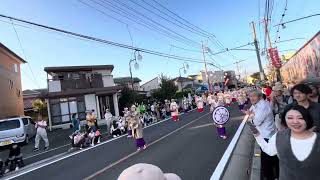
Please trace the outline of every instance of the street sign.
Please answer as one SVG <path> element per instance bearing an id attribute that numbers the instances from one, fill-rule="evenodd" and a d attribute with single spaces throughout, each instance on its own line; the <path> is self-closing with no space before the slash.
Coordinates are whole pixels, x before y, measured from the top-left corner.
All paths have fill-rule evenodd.
<path id="1" fill-rule="evenodd" d="M 269 48 L 268 50 L 269 56 L 271 60 L 273 66 L 277 68 L 281 68 L 281 62 L 278 52 L 276 48 Z"/>

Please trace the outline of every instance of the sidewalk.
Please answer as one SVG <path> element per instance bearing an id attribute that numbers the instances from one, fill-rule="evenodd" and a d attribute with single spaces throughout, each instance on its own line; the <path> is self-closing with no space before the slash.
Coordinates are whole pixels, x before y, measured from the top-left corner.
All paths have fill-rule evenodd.
<path id="1" fill-rule="evenodd" d="M 235 179 L 240 180 L 248 180 L 250 177 L 250 172 L 252 161 L 253 148 L 254 144 L 254 139 L 250 130 L 248 126 L 246 125 L 243 130 L 238 142 L 237 141 L 236 147 L 233 152 L 231 157 L 225 170 L 222 178 L 220 179 L 225 180 Z"/>

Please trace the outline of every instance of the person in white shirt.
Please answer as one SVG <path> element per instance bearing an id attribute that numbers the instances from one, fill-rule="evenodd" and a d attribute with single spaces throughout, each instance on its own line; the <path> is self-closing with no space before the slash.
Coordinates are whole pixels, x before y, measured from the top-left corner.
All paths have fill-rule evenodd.
<path id="1" fill-rule="evenodd" d="M 248 111 L 244 112 L 251 117 L 253 123 L 259 131 L 262 138 L 264 138 L 267 142 L 276 132 L 276 128 L 273 114 L 270 103 L 264 100 L 262 92 L 259 90 L 255 89 L 250 91 L 249 96 L 252 105 Z M 273 180 L 277 178 L 279 173 L 279 164 L 277 156 L 270 156 L 262 151 L 261 154 L 261 170 L 264 177 L 269 180 Z"/>
<path id="2" fill-rule="evenodd" d="M 38 115 L 38 119 L 35 125 L 35 127 L 37 130 L 36 136 L 35 139 L 35 147 L 33 151 L 35 151 L 33 152 L 39 151 L 39 147 L 40 139 L 43 139 L 45 143 L 45 147 L 44 150 L 48 150 L 49 148 L 49 141 L 48 139 L 46 130 L 47 124 L 46 119 L 45 121 L 42 117 L 42 115 Z"/>
<path id="3" fill-rule="evenodd" d="M 113 116 L 109 110 L 110 109 L 106 109 L 106 112 L 104 116 L 106 121 L 107 127 L 107 133 L 109 134 L 112 122 Z"/>
<path id="4" fill-rule="evenodd" d="M 256 131 L 254 135 L 258 144 L 264 152 L 271 156 L 277 155 L 279 157 L 280 165 L 280 175 L 279 180 L 307 180 L 320 179 L 320 173 L 318 169 L 320 162 L 320 138 L 318 134 L 310 130 L 313 126 L 313 122 L 312 117 L 308 111 L 303 106 L 297 105 L 291 105 L 283 114 L 282 119 L 282 123 L 287 129 L 280 131 L 272 136 L 269 142 L 266 142 L 260 132 Z"/>

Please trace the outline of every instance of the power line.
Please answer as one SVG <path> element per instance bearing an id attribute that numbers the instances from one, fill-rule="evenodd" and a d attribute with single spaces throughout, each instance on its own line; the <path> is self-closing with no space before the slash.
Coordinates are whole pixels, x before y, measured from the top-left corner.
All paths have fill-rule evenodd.
<path id="1" fill-rule="evenodd" d="M 284 22 L 280 24 L 275 25 L 274 27 L 282 25 L 282 26 L 289 23 L 297 21 L 308 18 L 316 16 L 320 16 L 320 14 L 315 14 L 311 15 L 299 18 L 285 22 Z"/>
<path id="2" fill-rule="evenodd" d="M 187 29 L 181 25 L 163 16 L 159 14 L 158 14 L 142 5 L 136 1 L 130 0 L 128 1 L 130 1 L 138 6 L 151 13 L 170 23 L 179 27 L 182 29 L 198 35 L 203 37 L 207 37 L 208 36 L 204 36 L 204 35 L 189 29 Z M 152 7 L 155 7 L 153 6 L 148 3 L 144 1 L 142 1 L 146 4 Z"/>
<path id="3" fill-rule="evenodd" d="M 134 50 L 145 53 L 154 55 L 173 59 L 181 61 L 185 61 L 197 63 L 204 63 L 199 59 L 191 58 L 187 57 L 179 56 L 172 55 L 160 52 L 142 48 L 140 48 L 128 45 L 115 42 L 98 38 L 81 34 L 56 28 L 28 21 L 0 14 L 0 17 L 20 22 L 34 26 L 38 27 L 65 34 L 72 36 L 79 37 L 79 38 L 97 42 L 114 46 L 127 49 Z"/>
<path id="4" fill-rule="evenodd" d="M 171 18 L 175 21 L 188 28 L 189 28 L 189 30 L 193 31 L 191 32 L 199 33 L 202 35 L 200 36 L 206 37 L 211 36 L 207 34 L 202 32 L 203 31 L 198 31 L 200 30 L 196 29 L 193 27 L 185 23 L 174 16 L 171 15 L 161 10 L 155 6 L 150 3 L 146 2 L 148 1 L 142 0 L 144 3 L 155 9 L 161 13 Z"/>
<path id="5" fill-rule="evenodd" d="M 172 14 L 186 23 L 204 33 L 209 35 L 210 36 L 215 36 L 209 32 L 208 32 L 193 24 L 187 20 L 183 18 L 169 9 L 167 8 L 166 7 L 155 0 L 151 0 L 161 7 Z"/>
<path id="6" fill-rule="evenodd" d="M 23 55 L 25 59 L 28 63 L 27 64 L 28 67 L 31 72 L 33 78 L 33 82 L 35 83 L 38 88 L 40 88 L 40 87 L 36 78 L 30 65 L 30 62 L 27 60 L 29 60 L 26 55 L 26 54 L 22 45 L 22 43 L 20 39 L 17 31 L 11 19 L 11 23 L 16 36 L 21 50 Z"/>
<path id="7" fill-rule="evenodd" d="M 169 45 L 172 47 L 186 51 L 193 52 L 202 53 L 202 52 L 198 50 L 188 49 L 181 47 L 173 45 Z"/>
<path id="8" fill-rule="evenodd" d="M 165 29 L 170 32 L 180 37 L 185 40 L 195 44 L 199 45 L 199 43 L 192 40 L 174 31 L 167 27 L 166 27 L 158 22 L 152 19 L 140 12 L 127 5 L 126 4 L 121 2 L 117 0 L 115 0 L 113 1 L 128 9 L 137 14 L 138 14 L 142 17 L 157 25 L 162 28 Z"/>
<path id="9" fill-rule="evenodd" d="M 145 27 L 150 30 L 152 31 L 156 31 L 161 34 L 165 36 L 175 40 L 175 41 L 188 45 L 190 44 L 186 42 L 182 39 L 173 35 L 165 30 L 154 26 L 148 22 L 145 21 L 139 17 L 131 13 L 129 13 L 120 7 L 114 5 L 107 1 L 104 1 L 104 3 L 109 3 L 107 4 L 115 9 L 113 9 L 101 3 L 94 0 L 89 0 L 91 1 L 106 9 L 107 9 L 119 15 L 128 19 L 133 22 Z M 80 0 L 78 1 L 88 6 L 109 17 L 109 15 L 99 9 L 94 7 L 91 5 Z M 127 26 L 127 23 L 123 23 L 126 24 Z"/>
<path id="10" fill-rule="evenodd" d="M 166 10 L 167 11 L 183 21 L 193 27 L 197 29 L 204 34 L 206 34 L 206 37 L 211 41 L 217 46 L 223 49 L 225 49 L 224 45 L 218 40 L 216 36 L 211 33 L 206 31 L 195 25 L 191 23 L 187 20 L 183 18 L 169 9 L 167 8 L 166 7 L 155 0 L 151 0 L 154 2 L 159 6 Z M 236 59 L 236 58 L 232 53 L 228 52 L 229 55 Z M 142 1 L 146 2 L 144 0 Z M 213 39 L 214 38 L 216 39 Z"/>
<path id="11" fill-rule="evenodd" d="M 286 14 L 288 2 L 288 0 L 286 0 L 285 3 L 284 11 L 281 17 L 280 22 L 279 24 L 281 24 L 282 23 L 284 18 Z M 278 26 L 276 33 L 275 42 L 276 43 L 279 39 L 280 41 L 280 35 L 279 37 L 280 30 L 280 26 Z"/>

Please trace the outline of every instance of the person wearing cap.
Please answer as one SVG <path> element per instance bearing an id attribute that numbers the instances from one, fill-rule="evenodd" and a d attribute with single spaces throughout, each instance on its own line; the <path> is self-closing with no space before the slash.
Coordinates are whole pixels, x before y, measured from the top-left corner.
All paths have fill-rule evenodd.
<path id="1" fill-rule="evenodd" d="M 143 163 L 139 163 L 131 166 L 126 169 L 119 175 L 118 180 L 181 180 L 181 179 L 178 175 L 171 173 L 163 173 L 161 169 L 155 165 Z"/>
<path id="2" fill-rule="evenodd" d="M 178 112 L 179 107 L 173 98 L 171 101 L 170 107 L 171 113 L 171 117 L 173 121 L 179 121 L 179 110 Z"/>
<path id="3" fill-rule="evenodd" d="M 287 105 L 292 103 L 292 99 L 291 96 L 287 96 L 283 94 L 284 90 L 282 84 L 280 83 L 276 83 L 274 87 L 273 85 L 272 92 L 273 90 L 271 101 L 271 105 L 275 119 L 275 124 L 278 130 L 279 131 L 284 129 L 284 128 L 281 124 L 282 113 L 283 113 L 285 108 Z"/>

